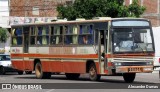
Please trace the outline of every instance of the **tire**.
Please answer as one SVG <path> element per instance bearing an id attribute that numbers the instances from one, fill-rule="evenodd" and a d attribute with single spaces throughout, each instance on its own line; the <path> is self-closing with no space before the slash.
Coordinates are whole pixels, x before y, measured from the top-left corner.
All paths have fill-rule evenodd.
<path id="1" fill-rule="evenodd" d="M 136 74 L 137 73 L 124 73 L 123 76 L 125 82 L 128 83 L 132 83 L 134 81 Z"/>
<path id="2" fill-rule="evenodd" d="M 32 74 L 32 71 L 25 71 L 26 74 Z"/>
<path id="3" fill-rule="evenodd" d="M 23 71 L 18 71 L 18 74 L 21 75 L 23 74 Z"/>
<path id="4" fill-rule="evenodd" d="M 0 66 L 0 75 L 4 75 L 6 72 L 4 67 L 2 66 Z"/>
<path id="5" fill-rule="evenodd" d="M 67 73 L 65 74 L 67 78 L 68 79 L 72 79 L 70 80 L 78 79 L 80 75 L 79 73 Z"/>
<path id="6" fill-rule="evenodd" d="M 43 72 L 42 70 L 42 66 L 40 62 L 38 62 L 37 64 L 36 62 L 35 69 L 35 73 L 37 78 L 40 79 L 47 79 L 51 78 L 51 72 Z"/>
<path id="7" fill-rule="evenodd" d="M 99 81 L 101 76 L 102 75 L 98 75 L 97 73 L 97 70 L 95 64 L 91 64 L 89 68 L 89 77 L 91 81 Z"/>

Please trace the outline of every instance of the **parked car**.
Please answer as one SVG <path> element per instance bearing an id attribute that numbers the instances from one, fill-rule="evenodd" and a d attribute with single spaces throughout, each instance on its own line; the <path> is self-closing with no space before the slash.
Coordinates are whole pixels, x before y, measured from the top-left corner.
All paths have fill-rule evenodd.
<path id="1" fill-rule="evenodd" d="M 23 71 L 19 71 L 15 69 L 12 68 L 11 62 L 10 55 L 6 54 L 0 54 L 0 75 L 2 75 L 6 73 L 7 72 L 18 72 L 18 74 L 21 74 L 19 75 L 23 74 Z"/>

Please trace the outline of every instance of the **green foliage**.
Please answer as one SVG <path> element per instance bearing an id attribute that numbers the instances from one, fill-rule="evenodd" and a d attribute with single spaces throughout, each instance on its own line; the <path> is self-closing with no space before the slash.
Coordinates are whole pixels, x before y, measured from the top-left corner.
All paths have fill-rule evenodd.
<path id="1" fill-rule="evenodd" d="M 72 5 L 58 6 L 57 10 L 59 13 L 58 17 L 63 18 L 67 18 L 69 20 L 75 20 L 77 18 L 81 18 L 90 19 L 94 17 L 111 17 L 115 18 L 116 17 L 140 17 L 141 13 L 142 15 L 145 9 L 146 8 L 142 6 L 142 7 L 138 5 L 138 1 L 137 0 L 133 0 L 133 4 L 132 4 L 128 6 L 123 5 L 124 0 L 75 0 L 75 1 Z"/>
<path id="2" fill-rule="evenodd" d="M 0 42 L 6 42 L 7 38 L 7 29 L 1 28 L 0 29 Z"/>
<path id="3" fill-rule="evenodd" d="M 145 10 L 145 7 L 143 6 L 140 7 L 138 4 L 138 0 L 134 0 L 133 2 L 128 8 L 130 12 L 130 16 L 139 17 L 140 17 L 141 13 L 142 15 Z"/>

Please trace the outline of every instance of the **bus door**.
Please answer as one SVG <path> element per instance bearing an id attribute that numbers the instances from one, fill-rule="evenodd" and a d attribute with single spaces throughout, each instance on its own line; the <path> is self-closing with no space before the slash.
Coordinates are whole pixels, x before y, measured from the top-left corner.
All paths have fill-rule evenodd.
<path id="1" fill-rule="evenodd" d="M 99 65 L 100 69 L 100 73 L 103 73 L 104 71 L 104 67 L 105 69 L 106 62 L 104 62 L 105 60 L 105 48 L 106 50 L 105 46 L 106 48 L 105 44 L 106 46 L 105 37 L 106 39 L 105 34 L 106 34 L 105 30 L 97 30 L 98 40 L 98 50 L 97 48 L 98 53 Z"/>

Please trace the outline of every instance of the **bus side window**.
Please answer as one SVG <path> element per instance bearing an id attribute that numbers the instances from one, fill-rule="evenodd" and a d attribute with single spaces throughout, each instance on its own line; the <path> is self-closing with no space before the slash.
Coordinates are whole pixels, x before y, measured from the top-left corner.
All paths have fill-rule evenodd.
<path id="1" fill-rule="evenodd" d="M 22 45 L 22 30 L 21 29 L 17 29 L 16 31 L 17 37 L 17 45 Z"/>
<path id="2" fill-rule="evenodd" d="M 37 40 L 37 44 L 42 44 L 42 27 L 38 27 L 38 31 Z"/>
<path id="3" fill-rule="evenodd" d="M 71 36 L 70 34 L 69 36 L 70 32 L 70 28 L 67 26 L 64 27 L 65 33 L 65 38 L 64 43 L 67 44 L 71 44 L 72 43 Z"/>
<path id="4" fill-rule="evenodd" d="M 62 44 L 62 38 L 63 26 L 55 26 L 54 29 L 53 33 L 54 32 L 52 37 L 51 35 L 51 42 L 54 44 Z"/>
<path id="5" fill-rule="evenodd" d="M 42 44 L 45 45 L 49 43 L 49 29 L 46 25 L 46 27 L 43 27 L 42 34 Z"/>
<path id="6" fill-rule="evenodd" d="M 54 27 L 52 25 L 51 30 L 51 35 L 50 40 L 50 44 L 55 44 L 56 43 L 56 39 L 54 35 Z"/>
<path id="7" fill-rule="evenodd" d="M 13 45 L 17 45 L 17 38 L 16 37 L 17 35 L 14 28 L 12 31 L 12 43 Z"/>
<path id="8" fill-rule="evenodd" d="M 22 45 L 22 30 L 19 28 L 15 28 L 17 29 L 13 29 L 12 32 L 12 41 L 13 45 Z"/>
<path id="9" fill-rule="evenodd" d="M 30 42 L 31 45 L 35 45 L 36 43 L 36 31 L 34 27 L 31 27 L 31 32 L 30 30 L 31 34 L 30 32 L 31 37 Z"/>
<path id="10" fill-rule="evenodd" d="M 77 26 L 73 26 L 73 33 L 72 40 L 73 44 L 77 44 L 77 39 L 78 41 L 77 36 L 78 30 Z"/>
<path id="11" fill-rule="evenodd" d="M 94 26 L 90 25 L 80 25 L 80 31 L 79 40 L 79 44 L 93 44 L 93 28 L 92 27 Z"/>
<path id="12" fill-rule="evenodd" d="M 65 26 L 65 44 L 77 44 L 78 38 L 77 40 L 78 29 L 76 25 L 72 26 Z"/>

